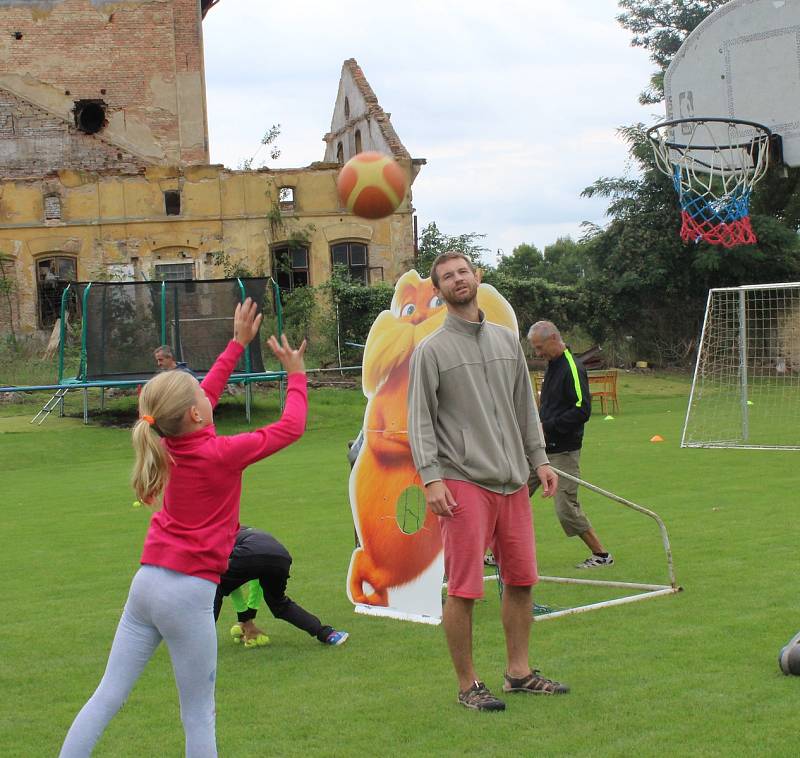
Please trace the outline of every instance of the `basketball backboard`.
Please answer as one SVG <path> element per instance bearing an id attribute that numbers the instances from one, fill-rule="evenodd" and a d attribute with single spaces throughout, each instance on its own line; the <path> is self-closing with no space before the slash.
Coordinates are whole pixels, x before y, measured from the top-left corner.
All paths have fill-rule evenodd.
<path id="1" fill-rule="evenodd" d="M 700 118 L 732 118 L 761 123 L 782 137 L 783 162 L 792 167 L 800 164 L 800 0 L 732 0 L 708 16 L 686 39 L 665 74 L 664 85 L 667 119 Z"/>

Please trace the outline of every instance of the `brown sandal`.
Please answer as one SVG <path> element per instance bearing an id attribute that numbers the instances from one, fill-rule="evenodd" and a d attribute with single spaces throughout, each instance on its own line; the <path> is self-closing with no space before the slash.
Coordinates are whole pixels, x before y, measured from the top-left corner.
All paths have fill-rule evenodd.
<path id="1" fill-rule="evenodd" d="M 533 694 L 545 694 L 550 695 L 561 694 L 565 694 L 569 692 L 569 687 L 560 683 L 541 676 L 539 670 L 532 670 L 528 676 L 518 678 L 512 677 L 507 673 L 504 676 L 503 692 L 525 692 Z"/>

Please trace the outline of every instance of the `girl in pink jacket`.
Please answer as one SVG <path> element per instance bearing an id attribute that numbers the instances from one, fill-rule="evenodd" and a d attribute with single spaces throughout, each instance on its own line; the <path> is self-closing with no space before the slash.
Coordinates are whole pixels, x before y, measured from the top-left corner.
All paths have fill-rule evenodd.
<path id="1" fill-rule="evenodd" d="M 162 506 L 152 517 L 142 553 L 141 566 L 134 577 L 101 683 L 71 725 L 60 754 L 62 758 L 88 757 L 105 728 L 122 705 L 162 638 L 168 646 L 179 692 L 187 758 L 210 758 L 216 756 L 214 695 L 217 643 L 213 612 L 214 596 L 221 576 L 225 571 L 238 529 L 242 472 L 245 468 L 296 441 L 304 432 L 307 410 L 307 393 L 304 360 L 305 342 L 293 350 L 284 335 L 280 344 L 273 335 L 267 342 L 289 376 L 286 404 L 280 421 L 257 430 L 227 437 L 216 436 L 212 413 L 230 375 L 247 345 L 256 337 L 262 318 L 249 298 L 234 311 L 234 337 L 201 383 L 185 371 L 170 371 L 157 375 L 144 386 L 139 399 L 140 418 L 133 427 L 133 442 L 136 458 L 131 481 L 141 502 Z"/>

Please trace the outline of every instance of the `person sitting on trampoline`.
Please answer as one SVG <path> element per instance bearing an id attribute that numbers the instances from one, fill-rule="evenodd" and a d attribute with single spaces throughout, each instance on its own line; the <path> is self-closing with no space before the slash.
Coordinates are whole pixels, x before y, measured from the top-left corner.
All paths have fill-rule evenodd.
<path id="1" fill-rule="evenodd" d="M 240 526 L 230 558 L 227 571 L 221 577 L 214 600 L 214 619 L 218 620 L 224 596 L 230 595 L 238 588 L 254 580 L 258 583 L 268 606 L 274 617 L 286 621 L 326 644 L 336 646 L 343 644 L 349 637 L 348 632 L 338 631 L 328 625 L 323 625 L 318 618 L 301 607 L 285 594 L 292 558 L 287 549 L 273 536 L 265 532 L 246 526 Z M 250 594 L 244 610 L 237 610 L 239 631 L 234 627 L 231 631 L 232 636 L 244 638 L 245 648 L 268 644 L 269 638 L 253 623 L 257 613 L 257 595 Z"/>

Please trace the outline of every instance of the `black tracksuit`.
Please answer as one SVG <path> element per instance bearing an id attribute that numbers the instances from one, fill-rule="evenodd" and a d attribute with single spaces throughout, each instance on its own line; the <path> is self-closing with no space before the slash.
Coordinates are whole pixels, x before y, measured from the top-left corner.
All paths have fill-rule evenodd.
<path id="1" fill-rule="evenodd" d="M 546 452 L 555 453 L 574 451 L 581 448 L 584 432 L 584 425 L 591 415 L 591 400 L 587 372 L 579 360 L 575 359 L 567 349 L 564 354 L 548 362 L 541 389 L 539 413 L 546 442 Z M 574 367 L 570 364 L 569 358 L 573 359 Z"/>
<path id="2" fill-rule="evenodd" d="M 287 621 L 323 642 L 334 628 L 322 625 L 318 618 L 295 603 L 285 593 L 292 561 L 290 553 L 276 538 L 269 534 L 250 527 L 241 526 L 237 534 L 233 551 L 229 559 L 229 565 L 218 586 L 214 603 L 214 619 L 218 619 L 223 599 L 238 587 L 254 579 L 259 580 L 266 603 L 274 617 Z M 256 609 L 249 609 L 239 615 L 239 621 L 246 621 L 255 617 Z"/>

